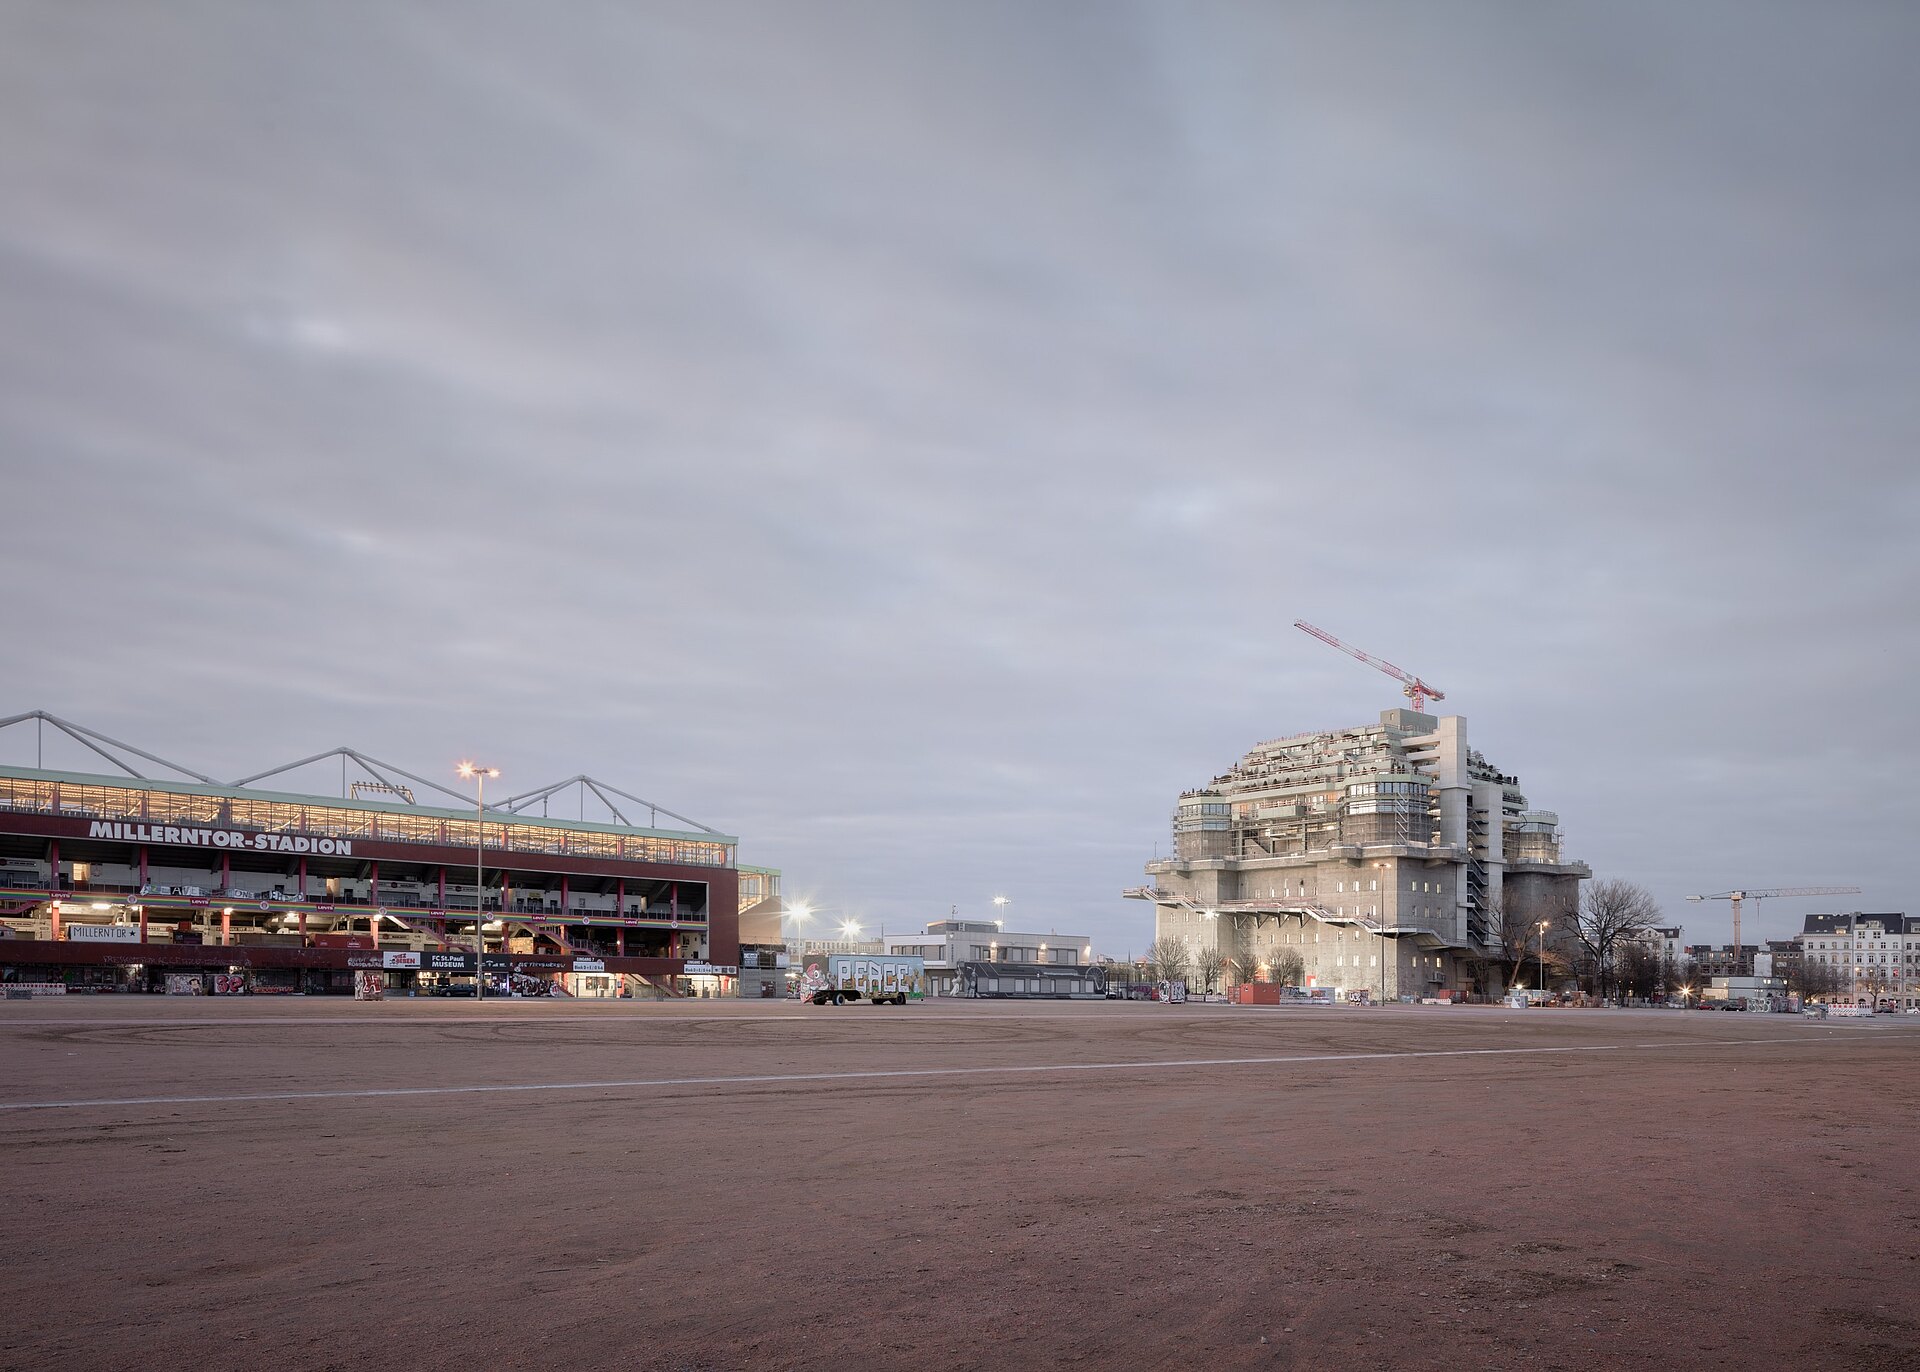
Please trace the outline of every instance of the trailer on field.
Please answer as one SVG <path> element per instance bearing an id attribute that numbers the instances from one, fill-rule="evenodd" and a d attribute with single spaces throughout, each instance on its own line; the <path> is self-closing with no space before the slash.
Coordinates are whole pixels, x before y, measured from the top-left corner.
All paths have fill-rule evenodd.
<path id="1" fill-rule="evenodd" d="M 840 1004 L 865 999 L 873 1003 L 904 1005 L 910 1000 L 923 999 L 928 991 L 924 957 L 888 954 L 831 954 L 807 956 L 799 984 L 799 996 L 817 1005 Z"/>

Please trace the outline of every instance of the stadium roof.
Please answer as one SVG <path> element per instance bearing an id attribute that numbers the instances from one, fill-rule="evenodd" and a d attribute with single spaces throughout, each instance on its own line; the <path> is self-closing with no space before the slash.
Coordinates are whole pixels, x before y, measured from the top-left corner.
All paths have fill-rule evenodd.
<path id="1" fill-rule="evenodd" d="M 32 720 L 40 727 L 49 726 L 109 761 L 126 776 L 19 767 L 0 763 L 0 773 L 24 778 L 126 787 L 130 778 L 135 788 L 309 805 L 428 815 L 453 819 L 472 819 L 475 805 L 458 791 L 346 747 L 339 747 L 225 783 L 195 770 L 41 710 L 0 719 L 0 731 Z M 486 816 L 498 822 L 545 825 L 612 833 L 629 833 L 738 842 L 735 837 L 587 775 L 579 774 L 485 807 Z M 372 780 L 351 782 L 351 794 L 339 796 L 261 790 L 252 783 L 333 758 L 342 760 L 343 791 L 349 790 L 346 765 L 350 762 Z M 578 785 L 583 799 L 589 790 L 615 819 L 615 823 L 527 814 L 526 810 Z M 457 805 L 422 806 L 405 781 L 443 794 Z M 150 778 L 127 760 L 128 756 L 178 774 L 187 781 Z M 630 819 L 613 797 L 649 811 L 649 825 L 641 826 Z M 690 827 L 683 830 L 656 827 L 661 814 Z"/>

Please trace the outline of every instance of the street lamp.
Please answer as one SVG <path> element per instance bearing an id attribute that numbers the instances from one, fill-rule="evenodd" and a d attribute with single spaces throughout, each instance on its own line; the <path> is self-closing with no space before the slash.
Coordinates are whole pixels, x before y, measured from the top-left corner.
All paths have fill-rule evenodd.
<path id="1" fill-rule="evenodd" d="M 992 903 L 998 912 L 1003 913 L 1005 907 L 1011 903 L 1010 898 L 1003 895 L 992 896 Z M 996 924 L 1003 927 L 1004 919 L 996 919 Z"/>
<path id="2" fill-rule="evenodd" d="M 1540 933 L 1539 958 L 1539 978 L 1543 996 L 1546 991 L 1546 980 L 1544 970 L 1544 949 L 1545 935 L 1550 923 L 1543 920 L 1538 926 Z"/>
<path id="3" fill-rule="evenodd" d="M 498 768 L 486 767 L 470 762 L 462 762 L 457 769 L 461 777 L 474 779 L 476 783 L 476 908 L 475 916 L 476 986 L 476 1001 L 484 999 L 484 934 L 483 930 L 484 878 L 484 783 L 486 779 L 500 777 Z"/>

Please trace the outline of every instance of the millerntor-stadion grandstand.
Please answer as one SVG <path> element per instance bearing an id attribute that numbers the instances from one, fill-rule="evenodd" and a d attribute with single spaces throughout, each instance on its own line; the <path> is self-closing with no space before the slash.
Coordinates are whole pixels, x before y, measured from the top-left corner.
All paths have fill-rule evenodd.
<path id="1" fill-rule="evenodd" d="M 538 982 L 590 995 L 735 994 L 742 955 L 740 917 L 778 909 L 778 872 L 736 865 L 737 839 L 584 775 L 487 804 L 483 813 L 453 789 L 343 747 L 226 784 L 42 711 L 0 719 L 0 732 L 24 726 L 77 741 L 112 765 L 119 775 L 0 765 L 0 977 L 6 984 L 96 989 L 344 993 L 359 972 L 382 971 L 390 991 L 473 992 L 477 925 L 489 988 Z M 341 797 L 261 789 L 260 781 L 335 760 L 341 765 Z M 577 792 L 583 816 L 589 794 L 608 821 L 550 817 L 542 812 Z M 188 779 L 152 780 L 130 758 Z M 420 791 L 439 792 L 441 804 L 418 803 Z"/>

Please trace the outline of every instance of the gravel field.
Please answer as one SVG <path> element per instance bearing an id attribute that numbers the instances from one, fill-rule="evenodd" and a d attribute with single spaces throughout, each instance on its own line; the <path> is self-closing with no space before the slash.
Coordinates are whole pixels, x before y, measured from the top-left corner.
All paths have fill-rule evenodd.
<path id="1" fill-rule="evenodd" d="M 832 1009 L 773 1002 L 618 1003 L 100 999 L 0 1003 L 0 1155 L 7 1199 L 0 1365 L 9 1368 L 913 1368 L 1134 1367 L 1257 1368 L 1920 1368 L 1920 1020 L 1826 1021 L 1696 1012 L 957 1003 Z"/>

